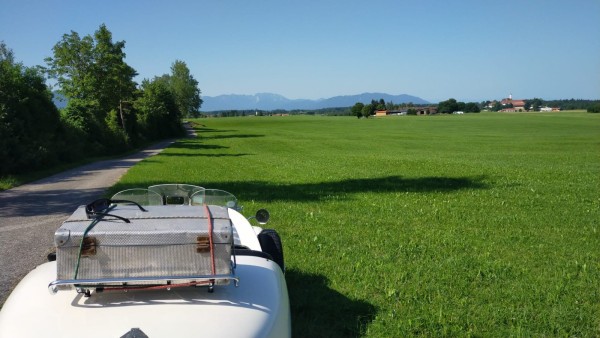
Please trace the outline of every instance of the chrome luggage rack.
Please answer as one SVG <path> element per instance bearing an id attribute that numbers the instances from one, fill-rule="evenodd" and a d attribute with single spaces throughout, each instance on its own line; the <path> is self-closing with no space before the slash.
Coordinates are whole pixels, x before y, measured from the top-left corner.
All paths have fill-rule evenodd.
<path id="1" fill-rule="evenodd" d="M 90 289 L 96 289 L 97 291 L 110 290 L 133 290 L 168 289 L 179 287 L 192 286 L 208 286 L 208 291 L 213 292 L 214 286 L 219 280 L 226 281 L 232 281 L 236 287 L 239 285 L 239 278 L 234 275 L 194 275 L 190 276 L 161 276 L 112 278 L 94 279 L 83 279 L 55 280 L 48 285 L 48 289 L 52 294 L 56 294 L 58 290 L 64 287 L 75 287 L 78 293 L 83 293 L 88 296 L 90 295 Z M 151 284 L 136 284 L 138 283 L 159 282 L 160 280 L 166 283 L 164 284 L 155 283 Z M 184 283 L 173 284 L 172 281 L 192 281 Z"/>
<path id="2" fill-rule="evenodd" d="M 82 293 L 89 298 L 91 290 L 102 291 L 114 291 L 170 289 L 179 287 L 208 286 L 208 292 L 214 292 L 214 285 L 227 284 L 232 280 L 236 288 L 239 284 L 239 278 L 235 276 L 236 258 L 234 245 L 232 249 L 232 274 L 196 275 L 172 276 L 117 277 L 111 278 L 77 279 L 69 279 L 55 280 L 48 285 L 48 289 L 54 295 L 60 290 L 70 289 L 74 287 L 78 293 Z M 241 211 L 242 207 L 238 205 L 236 197 L 228 192 L 216 189 L 208 189 L 194 185 L 180 184 L 162 184 L 151 186 L 147 189 L 128 189 L 115 194 L 111 199 L 115 200 L 123 198 L 145 206 L 152 205 L 204 205 L 209 204 L 219 205 Z"/>

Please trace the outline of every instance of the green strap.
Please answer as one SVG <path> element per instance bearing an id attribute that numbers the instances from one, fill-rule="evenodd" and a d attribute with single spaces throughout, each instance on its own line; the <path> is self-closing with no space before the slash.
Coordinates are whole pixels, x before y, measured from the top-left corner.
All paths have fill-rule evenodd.
<path id="1" fill-rule="evenodd" d="M 85 230 L 82 237 L 79 248 L 77 261 L 75 269 L 75 271 L 73 279 L 77 279 L 79 267 L 80 267 L 81 255 L 85 237 L 88 233 L 95 225 L 99 223 L 102 217 L 102 216 L 99 217 L 94 219 L 88 226 Z M 107 209 L 108 212 L 116 206 L 112 206 Z"/>

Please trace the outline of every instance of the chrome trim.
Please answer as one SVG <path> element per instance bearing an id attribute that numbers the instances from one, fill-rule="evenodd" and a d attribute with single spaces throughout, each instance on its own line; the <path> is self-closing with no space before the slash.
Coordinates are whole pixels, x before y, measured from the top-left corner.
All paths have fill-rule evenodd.
<path id="1" fill-rule="evenodd" d="M 101 287 L 105 286 L 104 284 L 126 283 L 145 282 L 162 281 L 169 282 L 167 281 L 188 280 L 202 281 L 221 280 L 233 280 L 235 286 L 239 286 L 239 278 L 233 275 L 191 275 L 189 276 L 161 276 L 139 277 L 108 278 L 96 279 L 82 279 L 60 280 L 56 280 L 50 283 L 48 286 L 49 291 L 53 294 L 57 293 L 59 287 L 67 285 L 71 286 L 74 285 L 88 285 L 88 287 Z"/>

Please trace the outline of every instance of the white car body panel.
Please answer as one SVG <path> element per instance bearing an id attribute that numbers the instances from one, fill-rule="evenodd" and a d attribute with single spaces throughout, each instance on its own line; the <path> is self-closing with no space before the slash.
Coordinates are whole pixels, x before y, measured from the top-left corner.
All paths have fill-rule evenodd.
<path id="1" fill-rule="evenodd" d="M 236 274 L 240 279 L 239 286 L 230 285 L 215 287 L 214 293 L 209 293 L 206 287 L 186 288 L 174 288 L 169 291 L 118 291 L 94 293 L 87 298 L 73 290 L 59 292 L 53 296 L 48 289 L 48 284 L 56 278 L 56 262 L 45 263 L 30 272 L 17 286 L 4 305 L 0 314 L 0 337 L 121 337 L 136 327 L 149 337 L 289 337 L 291 328 L 287 287 L 281 270 L 277 264 L 264 258 L 249 256 L 238 256 Z"/>
<path id="2" fill-rule="evenodd" d="M 234 225 L 234 238 L 235 244 L 243 245 L 247 247 L 252 250 L 261 251 L 261 247 L 254 229 L 243 215 L 236 211 L 232 209 L 228 209 L 230 219 Z"/>

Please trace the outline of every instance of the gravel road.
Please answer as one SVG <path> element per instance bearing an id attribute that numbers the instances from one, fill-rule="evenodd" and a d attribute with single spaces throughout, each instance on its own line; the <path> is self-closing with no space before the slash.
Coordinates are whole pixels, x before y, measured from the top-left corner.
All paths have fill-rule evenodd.
<path id="1" fill-rule="evenodd" d="M 133 155 L 120 159 L 101 161 L 70 170 L 35 182 L 0 192 L 0 306 L 3 305 L 11 290 L 33 268 L 46 261 L 47 254 L 54 245 L 54 232 L 71 213 L 79 206 L 102 196 L 106 189 L 114 184 L 132 165 L 149 156 L 157 154 L 173 141 L 165 141 Z"/>

